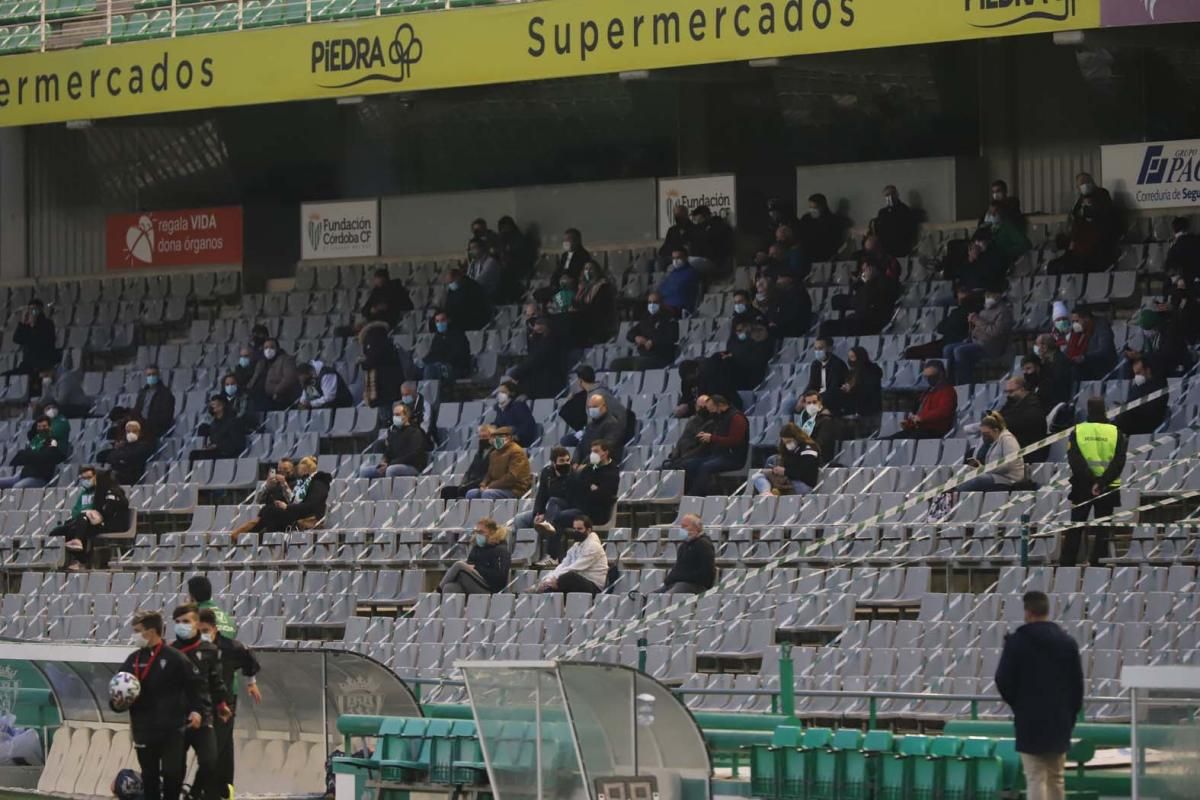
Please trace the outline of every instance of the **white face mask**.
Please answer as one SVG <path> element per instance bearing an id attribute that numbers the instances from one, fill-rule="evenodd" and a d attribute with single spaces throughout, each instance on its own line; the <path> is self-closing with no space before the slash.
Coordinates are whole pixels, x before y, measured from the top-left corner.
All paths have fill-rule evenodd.
<path id="1" fill-rule="evenodd" d="M 211 633 L 202 633 L 200 636 L 201 640 L 205 642 L 211 643 L 215 640 Z"/>
<path id="2" fill-rule="evenodd" d="M 986 297 L 984 303 L 985 308 L 993 308 L 998 302 L 997 298 L 993 297 Z"/>
<path id="3" fill-rule="evenodd" d="M 278 352 L 273 348 L 268 348 L 263 351 L 264 358 L 268 360 L 274 359 Z"/>
<path id="4" fill-rule="evenodd" d="M 685 262 L 684 259 L 678 258 L 672 260 L 672 266 L 676 268 L 680 268 L 684 266 Z"/>
<path id="5" fill-rule="evenodd" d="M 497 403 L 501 406 L 506 406 L 510 401 L 510 396 L 508 392 L 501 391 L 497 393 Z"/>
<path id="6" fill-rule="evenodd" d="M 785 450 L 789 452 L 793 452 L 797 449 L 798 445 L 795 441 L 785 441 L 784 446 Z"/>
<path id="7" fill-rule="evenodd" d="M 589 454 L 589 461 L 592 466 L 597 466 L 601 464 L 602 460 L 600 453 L 594 451 Z"/>
<path id="8" fill-rule="evenodd" d="M 139 440 L 139 436 L 137 433 L 130 432 L 125 434 L 125 438 L 128 443 L 133 443 Z"/>
<path id="9" fill-rule="evenodd" d="M 1079 186 L 1079 191 L 1082 196 L 1087 196 L 1091 195 L 1094 190 L 1094 184 L 1090 183 L 1084 183 Z"/>
<path id="10" fill-rule="evenodd" d="M 1072 331 L 1076 333 L 1082 333 L 1084 329 L 1083 323 L 1079 322 L 1072 322 L 1071 327 Z"/>
<path id="11" fill-rule="evenodd" d="M 745 303 L 734 303 L 733 309 L 736 314 L 742 314 L 746 312 L 747 307 Z"/>
<path id="12" fill-rule="evenodd" d="M 45 416 L 52 420 L 58 417 L 60 411 L 56 408 L 49 408 L 45 410 Z"/>
<path id="13" fill-rule="evenodd" d="M 133 633 L 128 642 L 129 646 L 139 648 L 147 647 L 148 643 L 142 634 L 138 633 Z"/>
<path id="14" fill-rule="evenodd" d="M 1032 349 L 1034 355 L 1041 358 L 1041 350 L 1040 346 L 1035 344 Z"/>
<path id="15" fill-rule="evenodd" d="M 405 417 L 402 415 L 393 415 L 392 420 L 394 427 L 402 427 L 405 423 Z"/>
<path id="16" fill-rule="evenodd" d="M 660 309 L 660 305 L 657 303 L 647 303 L 647 310 L 650 315 L 656 315 Z"/>
<path id="17" fill-rule="evenodd" d="M 1132 377 L 1132 382 L 1134 386 L 1141 386 L 1145 384 L 1147 380 L 1146 375 L 1142 374 L 1138 374 Z"/>
<path id="18" fill-rule="evenodd" d="M 805 405 L 805 410 L 810 417 L 815 417 L 820 411 L 822 407 L 818 404 L 810 403 Z"/>
<path id="19" fill-rule="evenodd" d="M 764 302 L 769 298 L 765 292 L 756 293 L 755 300 L 760 303 Z"/>

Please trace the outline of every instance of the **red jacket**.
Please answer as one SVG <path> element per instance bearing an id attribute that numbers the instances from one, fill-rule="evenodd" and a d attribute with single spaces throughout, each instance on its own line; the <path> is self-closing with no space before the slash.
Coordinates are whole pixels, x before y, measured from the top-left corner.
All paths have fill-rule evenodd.
<path id="1" fill-rule="evenodd" d="M 920 419 L 916 427 L 919 430 L 943 436 L 951 430 L 955 422 L 957 405 L 957 393 L 954 386 L 948 383 L 943 383 L 926 391 L 921 399 L 917 414 Z"/>

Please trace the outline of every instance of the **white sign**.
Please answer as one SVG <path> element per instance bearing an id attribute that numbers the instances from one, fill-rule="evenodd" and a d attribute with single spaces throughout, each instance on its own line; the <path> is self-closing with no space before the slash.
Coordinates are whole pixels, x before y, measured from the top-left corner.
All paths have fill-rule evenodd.
<path id="1" fill-rule="evenodd" d="M 380 243 L 378 200 L 373 200 L 324 203 L 307 203 L 302 205 L 300 217 L 301 260 L 329 259 L 379 256 Z"/>
<path id="2" fill-rule="evenodd" d="M 723 217 L 732 228 L 736 226 L 736 201 L 735 176 L 731 174 L 692 177 L 658 178 L 658 237 L 663 238 L 674 223 L 674 208 L 680 204 L 690 209 L 700 206 L 707 206 L 713 215 Z"/>
<path id="3" fill-rule="evenodd" d="M 1130 208 L 1141 209 L 1169 208 L 1200 205 L 1200 140 L 1172 141 L 1106 146 L 1101 147 L 1101 162 L 1104 185 L 1114 196 Z"/>

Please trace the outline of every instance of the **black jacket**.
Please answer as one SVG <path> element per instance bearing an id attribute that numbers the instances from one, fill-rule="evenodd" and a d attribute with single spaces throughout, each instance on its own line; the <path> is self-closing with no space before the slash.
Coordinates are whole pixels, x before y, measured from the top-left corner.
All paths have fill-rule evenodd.
<path id="1" fill-rule="evenodd" d="M 706 258 L 719 265 L 726 263 L 732 258 L 734 251 L 734 232 L 728 223 L 721 217 L 714 215 L 705 223 L 694 226 L 690 255 Z"/>
<path id="2" fill-rule="evenodd" d="M 591 253 L 581 246 L 578 250 L 562 253 L 558 258 L 556 266 L 548 282 L 551 291 L 557 290 L 561 278 L 565 276 L 578 280 L 584 264 L 592 260 Z"/>
<path id="3" fill-rule="evenodd" d="M 729 358 L 723 359 L 725 368 L 732 368 L 736 388 L 740 390 L 752 390 L 762 382 L 766 375 L 770 360 L 774 353 L 774 349 L 769 338 L 758 341 L 749 335 L 745 340 L 738 340 L 735 335 L 728 345 Z"/>
<path id="4" fill-rule="evenodd" d="M 847 413 L 863 416 L 879 416 L 882 412 L 882 369 L 878 364 L 872 363 L 867 364 L 857 363 L 849 375 L 850 388 L 844 398 L 844 406 Z"/>
<path id="5" fill-rule="evenodd" d="M 819 444 L 817 450 L 803 444 L 798 444 L 797 448 L 790 452 L 781 447 L 778 453 L 779 465 L 784 467 L 786 477 L 792 481 L 801 481 L 811 488 L 815 487 L 819 481 L 819 470 L 821 455 L 819 451 Z"/>
<path id="6" fill-rule="evenodd" d="M 1046 415 L 1036 395 L 1030 391 L 1022 401 L 1006 401 L 1000 410 L 1007 427 L 1013 434 L 1022 448 L 1030 445 L 1045 438 L 1047 434 Z M 1030 456 L 1037 456 L 1036 452 Z M 1025 460 L 1032 460 L 1029 456 Z"/>
<path id="7" fill-rule="evenodd" d="M 490 322 L 492 314 L 491 304 L 484 289 L 470 277 L 463 275 L 458 280 L 458 288 L 452 291 L 448 289 L 446 295 L 445 310 L 449 317 L 452 331 L 469 331 L 480 330 Z"/>
<path id="8" fill-rule="evenodd" d="M 66 460 L 66 443 L 61 443 L 50 437 L 41 447 L 35 450 L 32 446 L 24 448 L 16 453 L 11 462 L 11 466 L 21 466 L 20 478 L 35 478 L 47 481 L 51 480 L 54 476 L 57 466 Z"/>
<path id="9" fill-rule="evenodd" d="M 532 399 L 554 398 L 566 385 L 566 366 L 561 337 L 548 334 L 543 336 L 529 335 L 527 354 L 512 370 L 512 377 L 517 380 L 525 395 Z M 521 442 L 526 445 L 532 442 Z"/>
<path id="10" fill-rule="evenodd" d="M 636 355 L 654 360 L 660 368 L 669 365 L 675 358 L 679 331 L 677 322 L 661 311 L 657 314 L 645 316 L 630 329 L 626 337 L 628 342 L 633 343 L 636 337 L 640 336 L 651 340 L 653 346 L 648 350 L 638 349 Z"/>
<path id="11" fill-rule="evenodd" d="M 175 399 L 172 391 L 164 384 L 160 383 L 153 387 L 145 386 L 138 392 L 133 410 L 142 418 L 143 435 L 149 439 L 157 439 L 167 432 L 174 424 L 175 418 Z M 154 393 L 150 399 L 148 413 L 144 413 L 147 393 Z"/>
<path id="12" fill-rule="evenodd" d="M 402 464 L 410 466 L 418 470 L 423 470 L 428 464 L 428 444 L 423 431 L 411 423 L 402 427 L 389 426 L 385 437 L 374 444 L 373 450 L 383 454 L 385 460 L 388 465 Z"/>
<path id="13" fill-rule="evenodd" d="M 221 418 L 213 418 L 206 422 L 199 425 L 197 431 L 198 435 L 205 437 L 221 458 L 237 458 L 246 447 L 246 429 L 243 419 L 233 415 L 227 411 Z"/>
<path id="14" fill-rule="evenodd" d="M 567 501 L 569 507 L 580 509 L 597 525 L 604 525 L 611 519 L 619 489 L 619 469 L 614 458 L 606 465 L 595 466 L 587 465 L 572 474 L 567 485 Z"/>
<path id="15" fill-rule="evenodd" d="M 228 705 L 232 710 L 236 710 L 238 696 L 236 690 L 236 677 L 238 672 L 249 679 L 260 673 L 261 667 L 252 650 L 238 640 L 218 634 L 214 643 L 220 652 L 220 666 L 223 681 L 228 690 Z"/>
<path id="16" fill-rule="evenodd" d="M 1037 394 L 1042 405 L 1048 413 L 1060 403 L 1069 403 L 1073 389 L 1073 382 L 1071 365 L 1061 351 L 1056 351 L 1052 359 L 1046 355 L 1041 357 L 1041 366 L 1037 388 Z"/>
<path id="17" fill-rule="evenodd" d="M 889 254 L 897 258 L 908 256 L 917 245 L 919 222 L 917 214 L 903 202 L 897 201 L 893 206 L 881 208 L 873 222 L 873 228 L 884 250 Z"/>
<path id="18" fill-rule="evenodd" d="M 362 314 L 366 321 L 384 321 L 389 327 L 395 327 L 403 313 L 414 309 L 411 298 L 403 282 L 399 280 L 391 279 L 382 287 L 372 287 L 362 309 Z"/>
<path id="19" fill-rule="evenodd" d="M 845 220 L 837 214 L 830 212 L 816 217 L 806 216 L 799 221 L 797 236 L 806 255 L 811 261 L 823 262 L 832 260 L 841 249 L 845 242 Z"/>
<path id="20" fill-rule="evenodd" d="M 503 591 L 509 580 L 511 557 L 507 543 L 481 546 L 473 546 L 468 554 L 467 563 L 473 566 L 486 583 L 492 592 L 499 592 Z"/>
<path id="21" fill-rule="evenodd" d="M 846 383 L 849 377 L 849 367 L 837 354 L 828 353 L 828 358 L 823 362 L 814 358 L 810 367 L 810 377 L 804 391 L 814 391 L 821 392 L 822 401 L 824 405 L 832 411 L 836 410 L 840 412 L 845 401 L 841 386 Z M 822 379 L 823 375 L 825 387 L 822 392 Z"/>
<path id="22" fill-rule="evenodd" d="M 775 340 L 804 336 L 812 324 L 812 299 L 806 286 L 800 285 L 784 290 L 777 290 L 770 298 L 766 313 L 768 329 Z"/>
<path id="23" fill-rule="evenodd" d="M 33 372 L 57 365 L 61 357 L 56 346 L 56 330 L 53 321 L 42 314 L 30 325 L 19 323 L 13 335 L 13 343 L 21 347 L 22 355 L 21 368 Z"/>
<path id="24" fill-rule="evenodd" d="M 362 354 L 362 367 L 365 372 L 371 373 L 369 377 L 374 387 L 374 397 L 368 397 L 364 394 L 364 401 L 372 408 L 389 408 L 400 396 L 400 387 L 406 378 L 416 377 L 414 367 L 412 375 L 405 375 L 405 361 L 411 362 L 406 353 L 403 358 L 388 334 L 384 324 L 367 325 L 360 333 L 359 338 Z M 365 375 L 364 382 L 369 378 Z"/>
<path id="25" fill-rule="evenodd" d="M 131 734 L 135 744 L 147 744 L 159 739 L 175 735 L 185 726 L 190 713 L 198 713 L 205 719 L 211 719 L 212 707 L 206 680 L 200 669 L 185 655 L 163 641 L 156 652 L 144 647 L 137 650 L 126 659 L 120 670 L 134 675 L 140 682 L 140 693 L 138 699 L 129 709 Z"/>
<path id="26" fill-rule="evenodd" d="M 668 573 L 664 582 L 665 586 L 680 582 L 690 583 L 708 589 L 712 588 L 716 581 L 715 553 L 714 544 L 703 532 L 699 537 L 681 542 L 676 550 L 676 562 Z"/>
<path id="27" fill-rule="evenodd" d="M 625 442 L 625 428 L 612 413 L 607 413 L 597 419 L 589 420 L 583 430 L 583 434 L 576 448 L 574 455 L 574 461 L 578 463 L 587 463 L 593 442 L 602 439 L 608 443 L 611 461 L 619 463 L 623 456 L 623 449 Z"/>
<path id="28" fill-rule="evenodd" d="M 672 254 L 677 250 L 684 250 L 690 253 L 692 249 L 692 240 L 695 227 L 689 219 L 681 223 L 677 222 L 668 229 L 658 253 L 660 263 L 669 264 L 672 258 Z"/>
<path id="29" fill-rule="evenodd" d="M 554 464 L 550 464 L 543 468 L 539 476 L 538 485 L 533 508 L 533 514 L 538 515 L 544 513 L 548 502 L 551 497 L 566 499 L 567 495 L 567 490 L 571 475 L 569 471 L 565 474 L 560 475 Z"/>
<path id="30" fill-rule="evenodd" d="M 1168 411 L 1169 393 L 1165 392 L 1160 397 L 1134 409 L 1123 412 L 1117 419 L 1116 423 L 1126 435 L 1151 434 L 1160 426 L 1167 417 Z M 1167 383 L 1165 379 L 1157 378 L 1147 381 L 1140 387 L 1131 383 L 1128 391 L 1126 403 L 1137 400 L 1159 390 L 1166 389 Z"/>
<path id="31" fill-rule="evenodd" d="M 109 464 L 119 483 L 123 485 L 132 485 L 138 483 L 145 471 L 146 463 L 153 454 L 155 447 L 152 443 L 139 438 L 135 443 L 123 442 L 118 446 L 103 450 L 97 454 L 97 462 Z"/>
<path id="32" fill-rule="evenodd" d="M 895 296 L 886 279 L 882 277 L 878 277 L 860 284 L 855 287 L 850 304 L 853 318 L 861 331 L 877 333 L 890 322 L 895 310 Z"/>
<path id="33" fill-rule="evenodd" d="M 289 510 L 296 519 L 303 519 L 309 517 L 323 518 L 326 514 L 328 497 L 332 478 L 328 472 L 318 471 L 311 477 L 305 494 L 302 499 L 295 496 L 299 493 L 300 485 L 296 486 L 293 497 L 293 503 L 289 506 Z"/>
<path id="34" fill-rule="evenodd" d="M 472 359 L 468 339 L 462 329 L 452 329 L 444 333 L 435 333 L 425 358 L 425 363 L 439 363 L 448 365 L 465 375 L 470 373 L 472 368 Z"/>
<path id="35" fill-rule="evenodd" d="M 1003 699 L 1013 710 L 1017 752 L 1037 755 L 1066 753 L 1069 748 L 1071 735 L 1083 702 L 1084 682 L 1078 644 L 1055 623 L 1045 621 L 1025 624 L 1007 636 L 995 677 L 996 686 Z"/>
<path id="36" fill-rule="evenodd" d="M 171 644 L 174 649 L 185 654 L 200 671 L 207 687 L 212 712 L 224 705 L 232 708 L 229 686 L 224 680 L 220 660 L 220 651 L 215 643 L 205 642 L 198 635 L 190 640 L 177 639 Z M 211 725 L 213 721 L 212 714 L 205 716 L 204 725 Z"/>
<path id="37" fill-rule="evenodd" d="M 1185 276 L 1190 282 L 1200 278 L 1200 236 L 1190 233 L 1179 237 L 1172 245 L 1167 254 L 1164 269 L 1168 274 L 1177 272 Z"/>

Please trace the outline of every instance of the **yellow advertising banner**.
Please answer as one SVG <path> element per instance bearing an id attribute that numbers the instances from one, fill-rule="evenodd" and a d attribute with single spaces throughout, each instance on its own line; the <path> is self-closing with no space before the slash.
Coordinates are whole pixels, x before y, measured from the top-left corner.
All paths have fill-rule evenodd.
<path id="1" fill-rule="evenodd" d="M 526 3 L 371 17 L 350 21 L 218 33 L 0 57 L 0 127 L 219 107 L 513 82 L 979 38 L 1095 28 L 1100 25 L 1099 0 L 542 0 Z"/>

